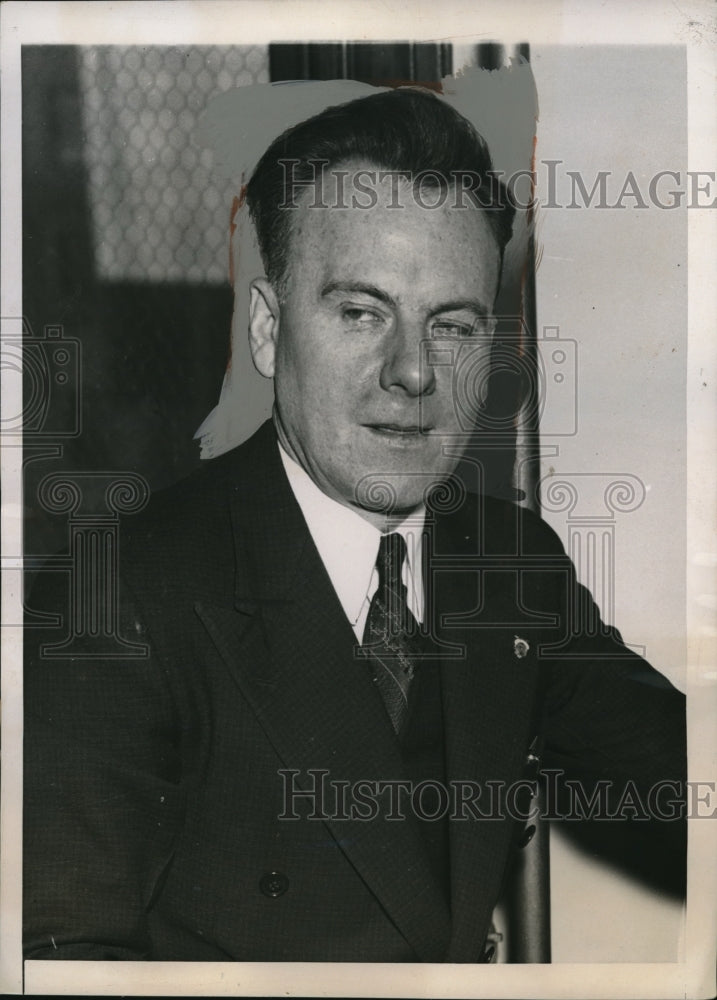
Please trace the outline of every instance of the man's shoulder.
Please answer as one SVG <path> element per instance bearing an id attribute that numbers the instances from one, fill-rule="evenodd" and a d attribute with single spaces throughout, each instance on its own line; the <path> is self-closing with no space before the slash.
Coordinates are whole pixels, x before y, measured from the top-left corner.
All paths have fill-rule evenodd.
<path id="1" fill-rule="evenodd" d="M 262 427 L 253 437 L 219 457 L 204 461 L 200 467 L 176 483 L 155 492 L 142 512 L 125 519 L 122 529 L 123 540 L 137 558 L 143 550 L 150 557 L 173 554 L 180 547 L 185 559 L 194 554 L 209 553 L 226 548 L 231 536 L 231 509 L 236 496 L 250 494 L 254 482 L 264 466 L 272 462 L 270 449 L 276 446 L 267 428 Z"/>
<path id="2" fill-rule="evenodd" d="M 526 555 L 563 555 L 563 546 L 555 532 L 539 514 L 519 503 L 506 499 L 467 491 L 459 501 L 438 514 L 438 520 L 445 519 L 445 523 L 452 536 L 464 539 L 478 538 L 480 550 L 487 553 Z"/>

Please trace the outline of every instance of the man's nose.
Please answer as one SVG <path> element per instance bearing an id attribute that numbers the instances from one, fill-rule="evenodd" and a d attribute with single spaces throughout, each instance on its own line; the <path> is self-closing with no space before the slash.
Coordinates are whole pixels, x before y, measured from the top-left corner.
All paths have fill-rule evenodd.
<path id="1" fill-rule="evenodd" d="M 380 376 L 381 387 L 386 391 L 400 390 L 411 396 L 419 397 L 433 392 L 436 384 L 433 366 L 428 363 L 428 352 L 423 329 L 413 324 L 404 323 L 397 326 L 387 346 L 386 353 Z"/>

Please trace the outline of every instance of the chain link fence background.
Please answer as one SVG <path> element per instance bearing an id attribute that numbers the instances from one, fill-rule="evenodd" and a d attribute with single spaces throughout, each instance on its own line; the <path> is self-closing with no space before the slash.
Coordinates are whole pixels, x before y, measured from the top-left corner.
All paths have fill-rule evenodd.
<path id="1" fill-rule="evenodd" d="M 85 141 L 84 150 L 96 274 L 100 280 L 215 284 L 227 281 L 228 274 L 229 211 L 235 192 L 233 185 L 212 173 L 212 151 L 199 148 L 193 140 L 194 129 L 210 98 L 223 90 L 268 81 L 268 48 L 255 46 L 175 47 L 104 46 L 79 48 L 79 73 Z"/>

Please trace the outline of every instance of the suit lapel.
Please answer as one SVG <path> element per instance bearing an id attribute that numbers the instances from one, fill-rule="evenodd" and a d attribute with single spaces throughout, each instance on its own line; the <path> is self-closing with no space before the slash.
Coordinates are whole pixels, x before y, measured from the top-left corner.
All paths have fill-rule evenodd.
<path id="1" fill-rule="evenodd" d="M 216 645 L 286 768 L 300 771 L 295 783 L 311 786 L 310 769 L 329 769 L 327 780 L 349 782 L 402 779 L 404 772 L 396 739 L 364 662 L 352 656 L 355 638 L 314 545 L 284 473 L 273 432 L 264 427 L 249 444 L 243 468 L 239 472 L 232 508 L 237 567 L 234 609 L 202 606 L 198 610 Z M 325 823 L 347 857 L 423 961 L 440 961 L 445 957 L 450 931 L 448 908 L 429 871 L 425 850 L 415 822 L 335 818 L 330 807 Z"/>

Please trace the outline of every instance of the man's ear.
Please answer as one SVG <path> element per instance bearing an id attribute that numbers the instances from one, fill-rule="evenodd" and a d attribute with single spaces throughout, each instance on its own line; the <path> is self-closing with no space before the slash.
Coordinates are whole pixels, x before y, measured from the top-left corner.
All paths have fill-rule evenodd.
<path id="1" fill-rule="evenodd" d="M 280 309 L 279 302 L 272 286 L 266 278 L 257 278 L 250 284 L 249 333 L 250 348 L 255 368 L 265 377 L 270 378 L 274 376 L 277 343 L 279 331 Z"/>

